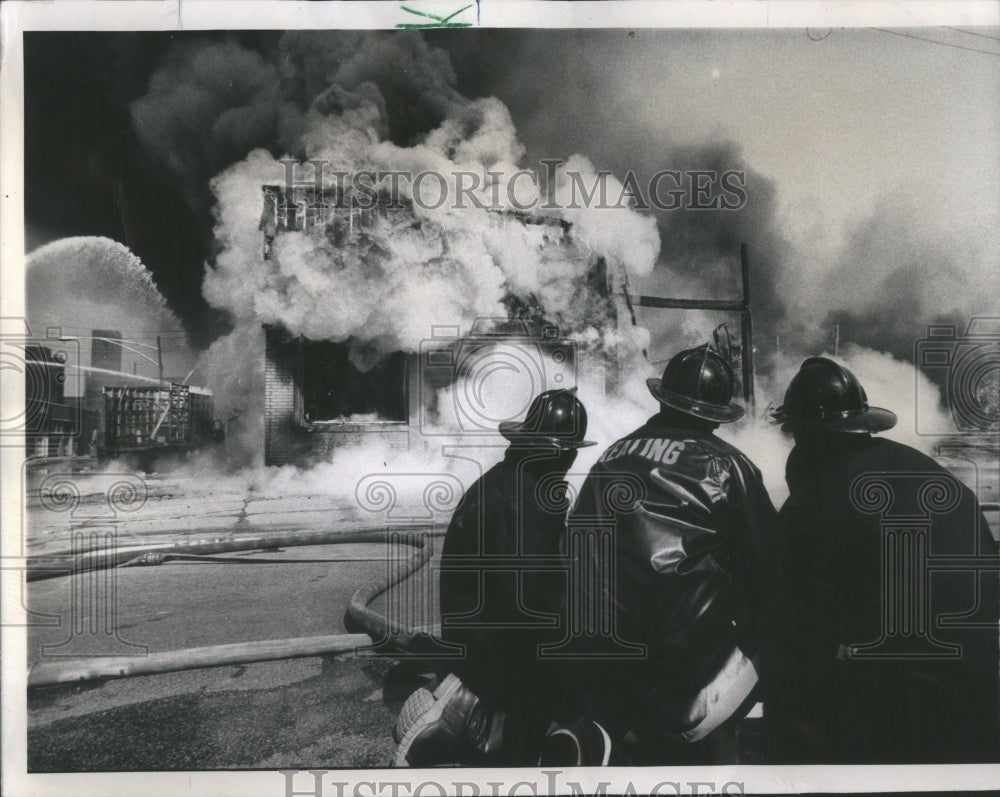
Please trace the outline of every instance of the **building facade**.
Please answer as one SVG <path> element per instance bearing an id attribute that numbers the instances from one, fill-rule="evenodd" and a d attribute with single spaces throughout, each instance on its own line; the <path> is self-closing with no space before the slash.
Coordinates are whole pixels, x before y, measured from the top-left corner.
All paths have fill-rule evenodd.
<path id="1" fill-rule="evenodd" d="M 546 389 L 586 384 L 588 391 L 603 394 L 612 357 L 600 349 L 584 350 L 564 331 L 546 320 L 538 305 L 529 299 L 509 297 L 507 317 L 479 319 L 468 329 L 435 326 L 419 352 L 389 352 L 370 367 L 358 368 L 351 359 L 352 341 L 316 341 L 292 334 L 279 324 L 265 325 L 265 460 L 268 465 L 305 464 L 328 459 L 337 448 L 375 443 L 386 451 L 412 449 L 422 437 L 442 438 L 495 433 L 500 420 L 521 416 L 532 396 Z M 317 204 L 305 189 L 263 186 L 264 206 L 260 226 L 263 237 L 262 258 L 271 258 L 275 238 L 289 231 L 320 230 L 333 245 L 351 246 L 352 237 L 381 220 L 415 220 L 408 208 L 378 206 L 364 212 L 344 206 L 337 196 Z M 495 224 L 521 224 L 538 247 L 571 247 L 570 225 L 562 219 L 504 212 L 495 216 Z M 604 259 L 586 254 L 589 258 L 586 278 L 580 288 L 598 308 L 602 326 L 617 324 L 617 299 Z M 504 390 L 483 390 L 490 380 L 502 379 Z"/>

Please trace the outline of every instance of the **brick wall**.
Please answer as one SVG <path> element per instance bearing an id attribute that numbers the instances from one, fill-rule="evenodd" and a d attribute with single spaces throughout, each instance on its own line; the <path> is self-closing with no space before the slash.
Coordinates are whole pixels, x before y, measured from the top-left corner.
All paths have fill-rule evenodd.
<path id="1" fill-rule="evenodd" d="M 296 461 L 304 452 L 302 448 L 305 442 L 298 433 L 297 414 L 298 395 L 296 385 L 301 368 L 300 346 L 298 340 L 279 328 L 265 325 L 265 463 L 278 465 Z"/>
<path id="2" fill-rule="evenodd" d="M 307 432 L 310 442 L 313 456 L 323 459 L 328 459 L 335 449 L 341 447 L 374 444 L 387 450 L 407 450 L 409 446 L 409 426 L 405 424 L 384 425 L 388 428 L 378 428 L 382 425 L 351 425 L 345 424 L 336 429 L 322 430 L 314 429 Z"/>
<path id="3" fill-rule="evenodd" d="M 407 450 L 410 443 L 410 425 L 406 423 L 304 423 L 301 393 L 299 389 L 302 370 L 302 352 L 299 340 L 280 328 L 265 325 L 265 462 L 269 465 L 297 464 L 306 465 L 314 461 L 329 459 L 336 448 L 374 443 L 389 450 Z M 415 373 L 414 368 L 408 368 L 408 375 L 411 381 Z M 411 387 L 411 411 L 414 391 Z"/>

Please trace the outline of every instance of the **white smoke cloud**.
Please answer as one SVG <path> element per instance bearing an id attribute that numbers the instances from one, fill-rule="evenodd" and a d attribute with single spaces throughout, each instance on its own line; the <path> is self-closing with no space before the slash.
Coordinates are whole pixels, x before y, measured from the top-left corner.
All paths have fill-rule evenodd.
<path id="1" fill-rule="evenodd" d="M 952 417 L 942 408 L 938 389 L 925 375 L 908 363 L 897 360 L 889 354 L 854 345 L 848 345 L 839 357 L 822 351 L 810 356 L 823 356 L 834 360 L 852 371 L 865 389 L 870 405 L 892 410 L 898 418 L 895 428 L 879 433 L 884 437 L 909 445 L 929 455 L 936 454 L 936 447 L 956 429 Z M 782 404 L 785 390 L 801 365 L 802 357 L 785 355 L 775 359 L 773 376 L 756 381 L 758 414 L 737 423 L 720 427 L 719 434 L 747 454 L 762 471 L 764 483 L 777 507 L 788 495 L 784 469 L 787 457 L 794 443 L 790 435 L 783 433 L 778 425 L 768 421 L 767 410 Z M 919 427 L 917 421 L 918 411 L 921 417 Z"/>
<path id="2" fill-rule="evenodd" d="M 281 183 L 286 169 L 273 154 L 275 141 L 296 157 L 324 160 L 327 172 L 368 170 L 435 171 L 454 185 L 454 173 L 469 172 L 479 181 L 473 194 L 485 204 L 511 206 L 505 188 L 526 152 L 506 107 L 496 98 L 469 100 L 457 95 L 448 59 L 416 38 L 359 37 L 329 48 L 321 36 L 291 33 L 282 42 L 281 78 L 302 95 L 279 135 L 261 134 L 273 151 L 257 150 L 221 171 L 210 183 L 216 199 L 218 255 L 206 274 L 204 292 L 208 302 L 231 313 L 237 325 L 231 340 L 218 342 L 210 358 L 224 403 L 260 415 L 262 353 L 242 358 L 233 355 L 260 346 L 259 324 L 274 323 L 311 338 L 365 343 L 365 352 L 416 351 L 436 324 L 456 325 L 466 333 L 477 318 L 503 316 L 505 296 L 531 297 L 583 348 L 618 352 L 623 374 L 613 394 L 581 382 L 580 396 L 590 411 L 590 437 L 601 445 L 582 451 L 573 471 L 581 471 L 605 446 L 637 426 L 657 409 L 643 382 L 663 366 L 647 364 L 639 352 L 651 344 L 647 330 L 623 323 L 611 328 L 583 285 L 595 257 L 605 258 L 616 290 L 625 271 L 638 279 L 650 275 L 659 255 L 660 236 L 653 218 L 622 208 L 573 207 L 573 188 L 598 184 L 598 169 L 583 156 L 573 156 L 559 167 L 553 187 L 559 216 L 573 226 L 565 246 L 542 240 L 548 229 L 474 207 L 429 209 L 414 204 L 411 218 L 381 220 L 345 245 L 334 245 L 321 234 L 283 233 L 276 237 L 270 259 L 263 258 L 263 236 L 258 227 L 263 201 L 261 185 Z M 935 388 L 907 365 L 879 352 L 848 346 L 844 360 L 865 384 L 872 401 L 896 410 L 901 422 L 890 434 L 926 450 L 933 442 L 915 433 L 914 406 L 940 408 Z M 791 439 L 759 417 L 720 430 L 757 462 L 777 503 L 784 495 L 784 465 Z M 344 482 L 336 476 L 374 462 L 397 468 L 440 462 L 435 448 L 389 457 L 381 448 L 340 451 L 318 471 L 317 490 Z M 707 340 L 720 318 L 708 312 L 687 312 L 657 318 L 657 337 L 670 340 L 664 356 Z M 251 59 L 245 65 L 250 74 L 235 111 L 262 130 L 270 121 L 242 106 L 266 100 L 274 106 L 272 72 Z M 758 408 L 777 404 L 801 357 L 778 357 L 769 380 L 758 374 Z M 406 144 L 392 134 L 394 112 L 408 102 L 433 123 Z M 407 99 L 390 95 L 383 73 L 385 60 L 409 65 Z M 522 410 L 531 396 L 509 382 L 500 416 Z M 699 294 L 700 278 L 673 275 L 666 292 Z M 523 202 L 544 201 L 536 181 L 520 179 L 516 197 Z M 468 386 L 461 379 L 438 396 L 438 407 L 450 407 Z M 607 200 L 613 204 L 622 193 L 622 183 L 612 175 L 604 177 Z M 445 414 L 436 419 L 445 432 L 460 432 L 458 420 Z M 851 262 L 865 260 L 863 238 L 856 238 Z M 314 485 L 313 479 L 299 472 L 289 482 Z M 196 71 L 199 86 L 210 82 L 201 68 Z M 835 305 L 848 302 L 841 289 Z M 941 271 L 936 285 L 951 279 Z M 371 365 L 357 353 L 355 364 Z M 295 99 L 283 88 L 286 105 Z M 403 180 L 403 199 L 411 198 Z"/>
<path id="3" fill-rule="evenodd" d="M 261 425 L 264 415 L 265 391 L 264 366 L 264 332 L 259 324 L 245 323 L 240 325 L 231 333 L 215 341 L 199 358 L 197 373 L 201 380 L 212 387 L 215 393 L 215 416 L 225 424 L 227 449 L 238 454 L 241 464 L 262 465 L 264 452 Z"/>
<path id="4" fill-rule="evenodd" d="M 262 186 L 282 183 L 286 167 L 266 150 L 257 149 L 210 181 L 216 200 L 216 240 L 221 250 L 206 271 L 203 290 L 208 303 L 231 313 L 236 325 L 231 341 L 216 342 L 217 352 L 244 350 L 253 337 L 249 328 L 272 323 L 314 340 L 352 341 L 352 362 L 362 369 L 372 366 L 379 352 L 417 351 L 436 325 L 457 326 L 466 334 L 478 318 L 506 316 L 505 298 L 515 296 L 535 305 L 565 333 L 595 345 L 617 345 L 643 331 L 611 329 L 608 304 L 585 283 L 598 258 L 604 258 L 610 273 L 648 273 L 656 261 L 659 241 L 654 221 L 626 208 L 607 210 L 569 209 L 563 215 L 572 225 L 568 234 L 558 222 L 527 224 L 523 218 L 468 204 L 460 208 L 451 196 L 439 209 L 417 201 L 404 213 L 379 218 L 343 241 L 333 242 L 320 224 L 312 230 L 279 232 L 265 260 L 263 234 L 258 227 L 264 201 Z M 296 149 L 308 158 L 323 161 L 327 180 L 333 172 L 406 171 L 411 177 L 400 182 L 402 201 L 411 200 L 412 176 L 429 170 L 442 176 L 453 189 L 459 172 L 473 173 L 480 183 L 474 193 L 484 207 L 509 204 L 506 186 L 524 153 L 507 109 L 496 98 L 449 102 L 446 118 L 410 147 L 381 139 L 385 112 L 372 85 L 362 82 L 352 88 L 349 104 L 330 85 L 308 112 Z M 263 353 L 229 364 L 218 388 L 220 402 L 259 415 L 262 405 L 247 392 L 261 389 L 257 375 Z M 517 184 L 518 201 L 541 203 L 536 180 L 522 179 Z M 588 161 L 574 156 L 564 167 L 579 170 L 588 184 L 597 178 Z M 335 209 L 334 217 L 354 212 L 347 229 L 362 224 L 357 210 Z M 621 186 L 612 179 L 608 190 L 616 199 Z M 622 282 L 612 277 L 612 290 Z M 331 92 L 340 99 L 331 105 Z"/>
<path id="5" fill-rule="evenodd" d="M 286 232 L 277 236 L 270 260 L 262 259 L 263 235 L 256 229 L 263 202 L 260 187 L 282 180 L 285 167 L 263 150 L 257 150 L 212 180 L 218 204 L 216 237 L 223 249 L 206 275 L 204 290 L 207 300 L 242 320 L 283 324 L 289 331 L 316 339 L 344 340 L 350 337 L 377 343 L 384 351 L 416 349 L 435 324 L 456 324 L 467 329 L 476 318 L 505 315 L 502 300 L 506 295 L 534 296 L 550 317 L 569 330 L 585 329 L 594 313 L 579 285 L 593 265 L 592 257 L 604 257 L 612 269 L 651 270 L 659 244 L 653 221 L 626 209 L 565 211 L 575 222 L 567 242 L 544 240 L 561 236 L 550 227 L 526 224 L 477 207 L 429 209 L 415 203 L 412 217 L 381 219 L 347 244 L 332 244 L 322 233 Z M 512 165 L 491 157 L 518 157 L 521 151 L 505 108 L 493 99 L 476 118 L 489 127 L 466 130 L 450 119 L 428 136 L 428 143 L 407 150 L 383 141 L 376 145 L 365 135 L 351 147 L 343 147 L 342 117 L 330 122 L 339 145 L 335 153 L 323 148 L 309 157 L 333 160 L 339 169 L 405 170 L 412 175 L 432 168 L 454 185 L 451 175 L 472 167 L 485 181 L 485 171 L 511 173 Z M 593 169 L 581 158 L 575 163 L 592 175 Z M 457 129 L 465 130 L 469 138 L 455 141 Z M 464 160 L 446 160 L 444 150 Z M 489 187 L 479 191 L 487 203 Z"/>
<path id="6" fill-rule="evenodd" d="M 242 50 L 234 41 L 200 42 L 175 48 L 154 76 L 148 96 L 132 107 L 139 137 L 174 171 L 190 178 L 205 175 L 215 199 L 217 256 L 207 268 L 202 292 L 209 303 L 230 313 L 236 329 L 206 352 L 198 365 L 215 386 L 220 416 L 243 413 L 230 428 L 229 444 L 242 461 L 259 456 L 263 409 L 261 323 L 277 324 L 312 339 L 351 340 L 354 365 L 368 368 L 377 352 L 416 351 L 435 325 L 457 326 L 466 334 L 477 318 L 506 316 L 505 298 L 513 296 L 540 311 L 584 351 L 615 352 L 624 367 L 619 398 L 592 384 L 581 384 L 581 396 L 591 407 L 592 432 L 603 448 L 650 413 L 641 351 L 650 343 L 644 328 L 611 323 L 610 306 L 586 283 L 597 258 L 605 258 L 611 290 L 619 290 L 624 270 L 647 275 L 657 260 L 659 238 L 654 220 L 627 209 L 569 208 L 558 214 L 573 226 L 566 236 L 559 224 L 531 224 L 476 207 L 428 209 L 415 204 L 409 218 L 381 220 L 345 245 L 334 246 L 321 234 L 283 233 L 275 239 L 270 258 L 263 258 L 262 185 L 282 183 L 286 170 L 275 154 L 322 160 L 328 173 L 364 169 L 434 172 L 450 179 L 459 171 L 474 174 L 479 184 L 473 192 L 482 205 L 515 209 L 507 190 L 525 155 L 508 109 L 496 98 L 465 99 L 455 89 L 456 78 L 446 53 L 429 47 L 419 35 L 292 32 L 282 37 L 277 60 Z M 305 484 L 322 491 L 346 489 L 344 473 L 356 474 L 373 463 L 399 468 L 426 468 L 441 459 L 436 436 L 419 451 L 390 457 L 381 447 L 337 451 L 331 463 L 306 471 L 282 469 L 273 486 L 282 490 Z M 557 195 L 572 170 L 587 187 L 597 182 L 596 170 L 586 159 L 574 155 L 558 172 Z M 499 414 L 518 414 L 531 398 L 530 389 L 509 380 L 501 386 L 508 405 Z M 539 180 L 520 177 L 515 200 L 540 205 Z M 437 407 L 452 407 L 468 381 L 461 378 L 438 397 Z M 442 434 L 462 432 L 458 419 L 444 414 L 433 419 Z M 613 203 L 621 192 L 621 184 L 612 176 L 605 187 Z M 406 180 L 401 184 L 403 200 L 411 198 Z"/>
<path id="7" fill-rule="evenodd" d="M 618 266 L 623 267 L 636 276 L 646 276 L 652 271 L 660 251 L 660 238 L 654 219 L 632 212 L 624 212 L 616 206 L 623 194 L 623 185 L 613 174 L 599 177 L 597 169 L 584 156 L 574 155 L 557 168 L 555 194 L 557 204 L 565 208 L 563 215 L 574 224 L 576 235 L 594 251 Z M 584 202 L 580 185 L 591 191 L 597 186 L 598 194 L 592 203 Z M 600 207 L 600 184 L 603 180 L 606 191 L 606 207 Z M 574 184 L 579 192 L 574 196 Z M 575 182 L 570 175 L 578 175 Z"/>
<path id="8" fill-rule="evenodd" d="M 456 112 L 425 138 L 425 145 L 459 166 L 480 164 L 492 167 L 503 164 L 512 165 L 520 162 L 526 150 L 517 138 L 514 124 L 508 109 L 495 96 L 471 101 L 457 108 Z"/>
<path id="9" fill-rule="evenodd" d="M 622 319 L 613 327 L 585 281 L 596 257 L 605 258 L 616 291 L 625 272 L 638 279 L 652 276 L 660 251 L 660 233 L 653 218 L 624 208 L 573 207 L 573 186 L 595 187 L 599 170 L 585 157 L 573 155 L 557 171 L 553 191 L 561 210 L 547 211 L 573 225 L 565 242 L 554 241 L 556 227 L 533 225 L 477 207 L 432 209 L 415 204 L 409 217 L 381 219 L 344 244 L 334 244 L 320 232 L 279 234 L 268 259 L 263 257 L 262 185 L 282 183 L 286 170 L 275 153 L 323 160 L 327 171 L 390 170 L 442 174 L 453 187 L 458 171 L 473 174 L 479 186 L 471 192 L 484 204 L 513 208 L 505 189 L 526 153 L 507 108 L 497 98 L 465 99 L 454 90 L 455 78 L 447 57 L 413 36 L 343 36 L 332 43 L 325 35 L 302 32 L 282 38 L 280 61 L 273 65 L 258 57 L 228 57 L 232 44 L 212 45 L 202 58 L 171 60 L 136 111 L 154 148 L 176 158 L 171 131 L 156 131 L 156 114 L 198 98 L 179 125 L 219 116 L 189 162 L 218 172 L 210 182 L 216 205 L 218 255 L 207 269 L 203 289 L 208 302 L 233 316 L 235 332 L 213 345 L 200 364 L 215 383 L 220 414 L 243 412 L 230 435 L 234 450 L 259 458 L 263 423 L 262 323 L 273 323 L 310 338 L 354 342 L 354 364 L 368 368 L 379 352 L 418 350 L 435 325 L 457 326 L 466 334 L 477 318 L 506 315 L 505 296 L 529 297 L 585 350 L 616 352 L 622 373 L 612 394 L 593 382 L 580 381 L 579 394 L 591 414 L 589 436 L 599 445 L 581 451 L 572 471 L 578 481 L 605 447 L 639 425 L 657 410 L 644 379 L 660 372 L 640 355 L 651 344 L 649 332 Z M 332 493 L 351 498 L 359 474 L 460 470 L 466 485 L 474 476 L 440 453 L 443 439 L 461 439 L 461 423 L 444 411 L 432 419 L 441 435 L 417 440 L 410 452 L 390 453 L 377 444 L 336 451 L 331 460 L 306 470 L 291 467 L 247 471 L 256 489 Z M 736 242 L 762 234 L 765 242 L 752 250 L 757 268 L 777 270 L 787 253 L 779 236 L 769 243 L 774 227 L 770 185 L 753 193 L 761 209 L 734 219 L 698 218 L 710 230 L 684 235 L 684 226 L 664 247 L 675 254 L 708 241 L 709 258 L 694 271 L 672 268 L 657 288 L 670 295 L 718 295 L 719 274 L 732 270 L 715 255 L 733 256 Z M 783 291 L 796 293 L 797 318 L 812 318 L 811 334 L 829 310 L 858 303 L 850 285 L 867 284 L 872 298 L 892 290 L 865 263 L 889 258 L 907 264 L 914 258 L 905 228 L 887 232 L 876 224 L 848 241 L 847 274 L 830 270 L 830 279 L 818 293 L 814 281 L 784 282 Z M 933 385 L 887 353 L 846 345 L 843 360 L 865 384 L 871 401 L 896 411 L 900 425 L 886 435 L 931 451 L 936 439 L 916 434 L 916 407 L 934 414 L 942 430 L 952 429 Z M 784 465 L 792 441 L 764 418 L 765 407 L 780 404 L 784 389 L 817 337 L 783 335 L 782 345 L 796 354 L 775 357 L 769 379 L 758 372 L 758 415 L 719 430 L 756 462 L 777 505 L 785 498 Z M 658 357 L 707 341 L 720 315 L 698 311 L 664 314 L 656 317 L 656 339 L 669 342 Z M 922 307 L 929 292 L 956 298 L 961 294 L 941 247 L 920 257 L 929 288 L 920 291 Z M 499 376 L 502 384 L 488 390 L 500 403 L 489 411 L 498 418 L 523 412 L 534 389 Z M 437 407 L 454 408 L 469 384 L 461 378 L 438 395 Z M 244 72 L 236 92 L 216 99 L 211 93 L 236 66 Z M 501 456 L 503 439 L 481 435 L 483 468 Z M 545 202 L 536 180 L 520 179 L 516 197 L 523 202 Z M 769 310 L 775 310 L 772 271 L 756 276 Z M 622 195 L 622 182 L 609 174 L 603 188 L 611 205 Z M 399 118 L 418 118 L 425 123 L 401 136 Z M 405 83 L 394 95 L 389 70 Z M 266 145 L 234 159 L 228 153 Z M 401 197 L 413 198 L 404 179 Z"/>
<path id="10" fill-rule="evenodd" d="M 865 389 L 870 405 L 889 409 L 897 415 L 898 421 L 893 429 L 878 433 L 883 437 L 914 447 L 929 455 L 935 455 L 939 445 L 956 431 L 954 421 L 941 405 L 939 389 L 910 363 L 897 360 L 890 354 L 855 345 L 847 345 L 838 357 L 820 350 L 808 356 L 827 356 L 852 371 Z M 757 415 L 720 428 L 719 435 L 745 452 L 762 471 L 764 482 L 776 506 L 780 506 L 788 494 L 785 478 L 785 463 L 794 443 L 793 438 L 768 419 L 768 410 L 781 405 L 788 385 L 799 369 L 804 357 L 786 354 L 775 358 L 772 376 L 757 379 Z"/>
<path id="11" fill-rule="evenodd" d="M 944 435 L 953 434 L 956 430 L 952 416 L 943 409 L 939 390 L 926 375 L 910 363 L 895 359 L 890 355 L 850 344 L 844 352 L 841 362 L 855 374 L 865 389 L 870 405 L 884 407 L 894 412 L 898 419 L 896 427 L 880 434 L 916 448 L 932 455 Z"/>

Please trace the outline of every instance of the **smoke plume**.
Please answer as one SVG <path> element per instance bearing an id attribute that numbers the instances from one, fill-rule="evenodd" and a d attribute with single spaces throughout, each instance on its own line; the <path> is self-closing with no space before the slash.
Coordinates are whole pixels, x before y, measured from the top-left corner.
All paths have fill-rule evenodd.
<path id="1" fill-rule="evenodd" d="M 230 337 L 216 342 L 202 359 L 202 369 L 214 375 L 218 406 L 241 412 L 246 430 L 260 424 L 261 402 L 260 325 L 274 324 L 314 340 L 350 341 L 353 364 L 364 370 L 392 351 L 417 351 L 436 325 L 454 325 L 467 333 L 477 318 L 506 316 L 511 302 L 538 312 L 584 345 L 616 346 L 622 333 L 609 326 L 607 302 L 587 282 L 595 263 L 603 258 L 612 290 L 620 289 L 625 273 L 649 274 L 660 246 L 653 220 L 626 209 L 575 208 L 529 223 L 520 214 L 488 210 L 499 202 L 513 211 L 505 185 L 520 168 L 524 153 L 508 109 L 494 97 L 468 99 L 457 93 L 449 58 L 416 35 L 297 33 L 285 35 L 272 55 L 246 50 L 235 41 L 178 45 L 153 77 L 149 93 L 132 107 L 138 135 L 180 176 L 208 181 L 215 203 L 217 255 L 206 271 L 203 291 L 208 303 L 229 313 L 236 327 Z M 281 232 L 265 259 L 260 221 L 264 202 L 262 186 L 282 183 L 286 173 L 282 159 L 323 161 L 326 173 L 368 171 L 434 172 L 448 178 L 460 171 L 476 175 L 479 206 L 457 207 L 451 200 L 432 210 L 412 200 L 410 181 L 400 185 L 407 214 L 346 222 L 360 227 L 345 241 L 332 241 L 322 228 Z M 561 168 L 554 191 L 558 197 L 570 169 L 587 181 L 597 180 L 595 168 L 585 158 L 570 158 Z M 536 180 L 522 180 L 517 191 L 520 202 L 544 201 Z M 245 441 L 255 454 L 260 448 L 250 434 Z M 310 179 L 307 165 L 298 179 Z"/>
<path id="2" fill-rule="evenodd" d="M 920 216 L 905 199 L 885 203 L 851 229 L 842 248 L 836 253 L 825 277 L 816 284 L 830 310 L 820 325 L 828 336 L 839 323 L 841 339 L 886 351 L 898 359 L 913 361 L 915 343 L 926 336 L 928 324 L 954 324 L 960 336 L 972 315 L 1000 316 L 1000 302 L 995 291 L 982 289 L 994 281 L 996 264 L 1000 258 L 1000 231 L 981 230 L 975 238 L 965 237 L 961 232 L 921 221 Z"/>
<path id="3" fill-rule="evenodd" d="M 643 382 L 663 367 L 641 357 L 652 341 L 664 356 L 708 340 L 717 322 L 736 319 L 709 312 L 643 312 L 636 327 L 622 316 L 615 326 L 587 280 L 596 259 L 604 259 L 614 291 L 629 277 L 633 293 L 737 299 L 740 243 L 749 244 L 758 372 L 758 407 L 777 404 L 802 358 L 831 349 L 830 330 L 840 324 L 843 358 L 865 384 L 871 398 L 901 415 L 895 435 L 921 446 L 907 409 L 928 398 L 929 384 L 907 364 L 918 324 L 968 313 L 976 275 L 958 261 L 966 257 L 985 264 L 996 252 L 995 245 L 955 247 L 952 237 L 929 242 L 899 208 L 874 214 L 833 251 L 813 252 L 784 234 L 774 182 L 752 168 L 737 145 L 723 140 L 691 147 L 623 138 L 619 160 L 546 151 L 546 157 L 565 157 L 552 185 L 519 182 L 521 200 L 552 196 L 563 200 L 546 223 L 527 223 L 520 215 L 467 207 L 410 205 L 408 213 L 365 220 L 337 210 L 352 234 L 344 243 L 318 229 L 281 232 L 265 258 L 262 186 L 282 184 L 286 159 L 324 161 L 326 186 L 332 172 L 393 171 L 473 174 L 478 179 L 473 194 L 491 206 L 495 190 L 525 165 L 526 150 L 507 107 L 496 97 L 463 97 L 447 54 L 415 33 L 286 33 L 274 47 L 250 48 L 239 40 L 186 42 L 174 48 L 132 110 L 136 129 L 145 146 L 177 175 L 210 191 L 192 199 L 214 207 L 216 252 L 206 268 L 203 290 L 207 302 L 231 316 L 235 331 L 214 344 L 200 362 L 215 388 L 221 413 L 240 413 L 234 447 L 241 461 L 259 460 L 263 411 L 262 324 L 274 324 L 314 340 L 350 341 L 353 364 L 364 371 L 390 351 L 417 351 L 435 325 L 454 325 L 466 333 L 477 318 L 506 316 L 512 303 L 537 310 L 584 347 L 616 351 L 623 373 L 613 395 L 580 388 L 599 445 L 581 452 L 576 471 L 657 409 Z M 641 183 L 660 169 L 744 172 L 747 202 L 732 212 L 567 208 L 568 173 L 577 171 L 589 185 L 609 165 L 619 177 L 609 180 L 608 196 L 618 197 L 623 173 L 631 168 Z M 783 468 L 789 442 L 775 427 L 750 419 L 723 432 L 758 462 L 777 501 L 784 489 Z M 361 466 L 405 467 L 411 455 L 426 463 L 431 448 L 390 459 L 382 448 L 339 452 L 315 482 L 345 490 L 343 476 Z M 310 167 L 303 166 L 298 178 L 310 180 Z M 898 312 L 902 302 L 914 308 L 910 315 Z M 523 407 L 525 396 L 516 396 L 510 406 Z"/>

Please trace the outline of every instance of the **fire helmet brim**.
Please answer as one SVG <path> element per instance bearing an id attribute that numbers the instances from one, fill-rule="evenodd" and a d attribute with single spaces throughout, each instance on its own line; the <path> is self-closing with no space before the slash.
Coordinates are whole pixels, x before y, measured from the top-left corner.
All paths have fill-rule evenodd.
<path id="1" fill-rule="evenodd" d="M 504 421 L 499 424 L 499 431 L 505 438 L 519 446 L 553 448 L 564 450 L 576 449 L 596 445 L 596 441 L 580 440 L 567 436 L 559 436 L 539 434 L 531 425 L 516 421 Z"/>
<path id="2" fill-rule="evenodd" d="M 646 383 L 652 395 L 662 404 L 683 412 L 695 417 L 718 423 L 729 423 L 739 420 L 744 414 L 744 408 L 738 404 L 731 402 L 727 405 L 723 406 L 702 402 L 664 390 L 661 378 L 647 378 Z"/>
<path id="3" fill-rule="evenodd" d="M 795 429 L 819 429 L 849 433 L 875 433 L 894 428 L 898 419 L 895 413 L 887 409 L 878 407 L 870 407 L 863 411 L 846 417 L 827 418 L 818 420 L 807 420 L 790 418 L 783 404 L 774 410 L 771 416 L 775 422 L 780 423 L 783 431 L 791 432 Z"/>

